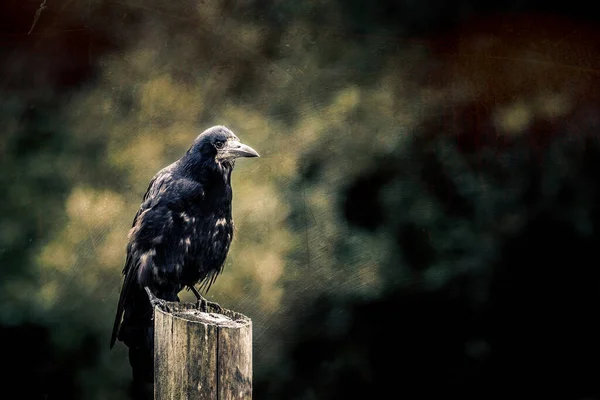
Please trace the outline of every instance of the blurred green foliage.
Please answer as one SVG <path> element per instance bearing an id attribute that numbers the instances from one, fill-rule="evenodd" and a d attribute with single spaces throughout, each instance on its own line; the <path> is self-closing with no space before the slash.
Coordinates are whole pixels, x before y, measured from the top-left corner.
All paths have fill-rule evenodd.
<path id="1" fill-rule="evenodd" d="M 489 306 L 497 263 L 506 252 L 506 244 L 526 230 L 528 222 L 547 212 L 586 239 L 594 234 L 596 158 L 595 76 L 592 36 L 555 21 L 538 20 L 542 30 L 534 32 L 517 19 L 514 34 L 495 20 L 467 24 L 464 31 L 447 31 L 424 40 L 409 40 L 409 35 L 426 31 L 444 14 L 445 7 L 404 5 L 379 8 L 358 2 L 172 1 L 151 0 L 123 2 L 95 1 L 69 3 L 43 12 L 34 33 L 3 48 L 0 110 L 1 136 L 0 319 L 3 340 L 36 342 L 15 364 L 32 370 L 42 383 L 31 392 L 56 398 L 125 399 L 130 373 L 124 346 L 108 352 L 108 340 L 122 278 L 127 232 L 149 180 L 156 171 L 180 157 L 200 131 L 214 124 L 225 124 L 262 155 L 255 163 L 239 162 L 234 173 L 234 216 L 238 233 L 223 273 L 208 297 L 254 319 L 255 381 L 260 398 L 332 398 L 339 378 L 351 376 L 361 392 L 380 371 L 367 354 L 374 342 L 358 346 L 361 336 L 376 341 L 356 321 L 375 325 L 384 321 L 362 317 L 384 309 L 402 322 L 419 320 L 401 295 L 440 294 L 441 303 L 458 296 L 465 313 Z M 28 3 L 12 25 L 27 32 L 35 7 Z M 428 305 L 417 310 L 445 317 Z M 469 13 L 459 5 L 453 18 Z M 489 345 L 474 339 L 479 350 Z M 302 343 L 314 345 L 311 354 Z"/>

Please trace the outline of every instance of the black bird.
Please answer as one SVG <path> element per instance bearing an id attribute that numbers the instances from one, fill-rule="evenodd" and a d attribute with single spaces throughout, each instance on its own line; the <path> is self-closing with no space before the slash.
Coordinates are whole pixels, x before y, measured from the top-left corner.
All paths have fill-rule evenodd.
<path id="1" fill-rule="evenodd" d="M 233 235 L 231 174 L 237 157 L 259 157 L 258 153 L 250 147 L 240 142 L 236 135 L 224 126 L 214 126 L 201 133 L 188 150 L 179 160 L 161 170 L 152 178 L 141 205 L 134 218 L 128 241 L 126 262 L 123 270 L 124 280 L 118 303 L 110 345 L 111 350 L 118 338 L 129 347 L 129 356 L 134 381 L 153 382 L 153 304 L 164 305 L 164 301 L 179 301 L 178 294 L 184 287 L 192 290 L 200 304 L 206 306 L 206 301 L 194 287 L 197 283 L 206 293 L 223 268 Z"/>

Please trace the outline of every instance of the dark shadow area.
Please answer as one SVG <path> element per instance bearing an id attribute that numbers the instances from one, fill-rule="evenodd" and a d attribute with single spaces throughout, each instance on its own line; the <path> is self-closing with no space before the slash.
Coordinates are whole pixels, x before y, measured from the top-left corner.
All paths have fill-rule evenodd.
<path id="1" fill-rule="evenodd" d="M 29 399 L 80 399 L 82 395 L 80 376 L 81 371 L 97 362 L 99 347 L 95 337 L 87 336 L 77 348 L 65 350 L 58 347 L 52 341 L 50 328 L 42 325 L 24 324 L 17 326 L 0 326 L 0 337 L 3 371 L 1 380 L 5 393 L 18 393 L 18 398 Z"/>

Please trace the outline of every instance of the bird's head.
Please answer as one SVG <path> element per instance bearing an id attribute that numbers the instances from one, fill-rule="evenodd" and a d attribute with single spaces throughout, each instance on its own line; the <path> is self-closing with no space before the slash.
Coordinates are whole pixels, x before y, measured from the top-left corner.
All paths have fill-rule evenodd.
<path id="1" fill-rule="evenodd" d="M 218 125 L 210 128 L 201 133 L 196 139 L 188 151 L 188 154 L 195 155 L 199 155 L 205 160 L 213 161 L 220 165 L 228 165 L 233 166 L 235 159 L 242 157 L 259 157 L 259 154 L 251 147 L 242 143 L 236 135 L 230 130 L 223 126 Z"/>

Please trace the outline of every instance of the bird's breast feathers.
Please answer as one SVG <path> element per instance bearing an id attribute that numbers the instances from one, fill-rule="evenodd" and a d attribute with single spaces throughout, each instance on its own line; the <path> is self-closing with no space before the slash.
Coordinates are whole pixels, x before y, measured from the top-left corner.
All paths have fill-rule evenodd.
<path id="1" fill-rule="evenodd" d="M 185 247 L 183 250 L 188 252 L 193 250 L 199 253 L 204 257 L 209 253 L 217 252 L 223 248 L 231 242 L 233 231 L 233 222 L 232 218 L 225 215 L 214 214 L 214 215 L 198 217 L 182 211 L 181 216 L 185 226 L 181 238 Z"/>

